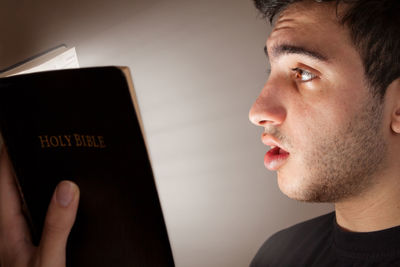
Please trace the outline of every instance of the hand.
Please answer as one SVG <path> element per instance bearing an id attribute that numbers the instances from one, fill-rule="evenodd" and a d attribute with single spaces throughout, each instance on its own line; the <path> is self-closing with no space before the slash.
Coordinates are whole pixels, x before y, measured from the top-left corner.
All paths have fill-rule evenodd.
<path id="1" fill-rule="evenodd" d="M 0 155 L 0 267 L 64 267 L 66 264 L 66 245 L 68 236 L 75 220 L 79 199 L 79 189 L 74 183 L 67 181 L 63 181 L 58 184 L 49 205 L 45 221 L 43 232 L 40 243 L 38 247 L 32 245 L 29 230 L 21 209 L 21 204 L 16 184 L 12 175 L 10 161 L 4 147 L 3 148 Z"/>

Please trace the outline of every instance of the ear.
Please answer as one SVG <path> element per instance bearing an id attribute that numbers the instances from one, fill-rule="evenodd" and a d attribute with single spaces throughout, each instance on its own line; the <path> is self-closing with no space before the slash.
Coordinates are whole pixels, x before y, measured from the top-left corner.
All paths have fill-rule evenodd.
<path id="1" fill-rule="evenodd" d="M 400 109 L 398 110 L 393 114 L 392 118 L 392 122 L 391 127 L 393 132 L 397 134 L 400 134 Z"/>
<path id="2" fill-rule="evenodd" d="M 399 78 L 395 80 L 388 86 L 387 90 L 390 90 L 393 98 L 392 100 L 391 121 L 391 127 L 392 131 L 396 134 L 400 134 L 400 78 Z"/>

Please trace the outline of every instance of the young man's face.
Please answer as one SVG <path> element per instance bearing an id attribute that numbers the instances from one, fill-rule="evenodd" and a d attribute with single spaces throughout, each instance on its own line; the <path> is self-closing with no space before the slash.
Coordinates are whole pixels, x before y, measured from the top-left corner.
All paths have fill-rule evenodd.
<path id="1" fill-rule="evenodd" d="M 278 171 L 278 181 L 280 189 L 291 198 L 308 201 L 336 202 L 360 194 L 375 183 L 374 176 L 383 166 L 385 159 L 386 143 L 384 139 L 382 114 L 383 110 L 380 100 L 373 97 L 368 88 L 361 59 L 351 41 L 348 29 L 338 23 L 335 6 L 317 3 L 301 3 L 292 5 L 278 18 L 273 30 L 266 43 L 266 47 L 271 67 L 270 76 L 261 93 L 250 110 L 250 120 L 255 124 L 265 128 L 262 138 L 263 144 L 281 147 L 269 151 L 263 160 L 268 169 Z"/>

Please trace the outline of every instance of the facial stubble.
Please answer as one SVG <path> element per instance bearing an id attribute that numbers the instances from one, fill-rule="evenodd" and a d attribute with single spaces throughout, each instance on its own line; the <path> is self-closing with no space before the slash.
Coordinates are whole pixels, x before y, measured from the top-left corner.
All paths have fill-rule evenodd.
<path id="1" fill-rule="evenodd" d="M 375 184 L 376 176 L 383 168 L 387 147 L 383 137 L 382 128 L 383 105 L 380 98 L 371 96 L 362 106 L 360 110 L 353 115 L 343 126 L 338 128 L 334 134 L 327 133 L 325 136 L 313 137 L 313 145 L 312 150 L 304 152 L 304 159 L 305 177 L 292 177 L 295 179 L 302 179 L 300 184 L 293 192 L 285 192 L 290 197 L 301 201 L 312 202 L 339 202 L 360 195 L 365 192 Z"/>

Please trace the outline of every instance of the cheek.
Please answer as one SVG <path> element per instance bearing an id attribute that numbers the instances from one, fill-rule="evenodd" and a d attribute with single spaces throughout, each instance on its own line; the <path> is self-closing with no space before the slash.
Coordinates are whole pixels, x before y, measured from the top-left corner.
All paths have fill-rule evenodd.
<path id="1" fill-rule="evenodd" d="M 330 134 L 336 132 L 341 120 L 343 116 L 327 110 L 325 107 L 320 109 L 314 108 L 300 108 L 294 117 L 288 118 L 288 123 L 289 127 L 287 133 L 291 148 L 293 149 L 293 153 L 297 154 L 301 159 L 304 153 L 315 153 L 315 149 L 317 149 L 319 143 L 328 138 Z"/>
<path id="2" fill-rule="evenodd" d="M 312 142 L 315 137 L 316 133 L 320 132 L 320 128 L 319 124 L 318 119 L 311 115 L 311 113 L 305 110 L 297 111 L 297 116 L 293 116 L 287 119 L 287 123 L 288 127 L 284 133 L 287 135 L 290 149 L 293 156 L 302 154 L 312 146 Z"/>
<path id="3" fill-rule="evenodd" d="M 363 80 L 363 76 L 361 72 L 346 72 L 344 68 L 340 70 L 344 73 L 338 72 L 333 75 L 332 76 L 325 87 L 327 92 L 323 99 L 320 99 L 318 110 L 323 113 L 322 115 L 334 123 L 339 123 L 344 121 L 356 112 L 359 111 L 369 95 L 368 89 L 365 86 Z M 347 73 L 352 73 L 352 76 L 351 76 Z"/>
<path id="4" fill-rule="evenodd" d="M 354 82 L 349 82 L 348 87 L 344 87 L 343 83 L 331 84 L 325 84 L 324 92 L 308 97 L 297 98 L 297 101 L 293 101 L 288 109 L 284 132 L 287 136 L 294 150 L 299 151 L 306 151 L 311 150 L 317 144 L 347 126 L 352 117 L 356 114 L 362 104 L 361 98 L 365 97 L 363 91 L 367 90 Z"/>

